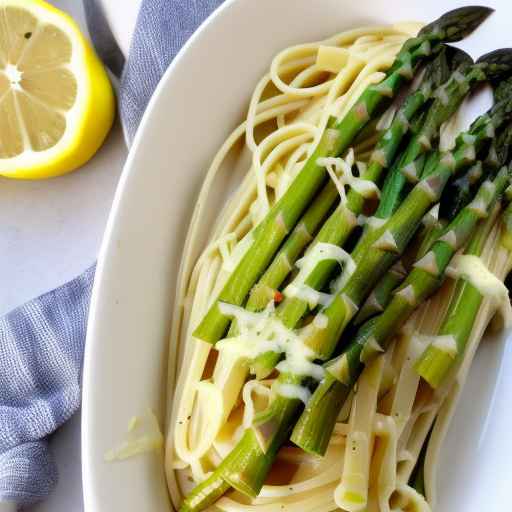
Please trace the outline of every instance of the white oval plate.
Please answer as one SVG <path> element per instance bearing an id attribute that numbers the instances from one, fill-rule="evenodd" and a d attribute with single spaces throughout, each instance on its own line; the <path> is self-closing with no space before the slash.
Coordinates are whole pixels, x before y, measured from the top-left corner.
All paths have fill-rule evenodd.
<path id="1" fill-rule="evenodd" d="M 257 0 L 230 0 L 201 26 L 170 66 L 153 97 L 137 135 L 116 194 L 98 264 L 91 309 L 85 359 L 83 415 L 83 469 L 85 508 L 88 512 L 137 511 L 170 512 L 162 461 L 152 453 L 120 463 L 104 463 L 104 452 L 121 441 L 130 418 L 151 407 L 163 421 L 169 329 L 180 257 L 195 200 L 210 160 L 227 134 L 244 116 L 251 91 L 275 53 L 290 44 L 325 38 L 339 31 L 364 24 L 410 20 L 431 20 L 445 11 L 468 2 L 437 0 Z M 509 462 L 512 458 L 512 439 L 507 436 L 512 418 L 506 395 L 512 391 L 512 355 L 501 340 L 486 345 L 478 354 L 446 444 L 440 483 L 440 503 L 436 512 L 505 511 L 510 483 Z M 508 0 L 485 1 L 499 10 L 473 35 L 461 45 L 474 56 L 510 43 L 509 30 L 512 8 Z M 220 186 L 213 190 L 222 201 Z"/>

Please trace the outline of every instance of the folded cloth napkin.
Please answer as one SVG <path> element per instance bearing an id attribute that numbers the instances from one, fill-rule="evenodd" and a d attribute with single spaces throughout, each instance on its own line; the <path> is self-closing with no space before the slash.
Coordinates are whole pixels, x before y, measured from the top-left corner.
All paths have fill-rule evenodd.
<path id="1" fill-rule="evenodd" d="M 22 506 L 41 500 L 50 493 L 57 481 L 57 469 L 48 449 L 47 437 L 72 416 L 80 405 L 81 372 L 90 296 L 94 277 L 94 266 L 76 279 L 16 309 L 0 319 L 0 502 L 13 502 Z M 122 72 L 119 90 L 119 111 L 128 141 L 131 141 L 154 89 L 176 53 L 197 27 L 224 0 L 142 0 L 128 58 L 125 63 L 109 31 L 100 7 L 94 0 L 84 0 L 88 23 L 98 52 L 114 73 Z"/>

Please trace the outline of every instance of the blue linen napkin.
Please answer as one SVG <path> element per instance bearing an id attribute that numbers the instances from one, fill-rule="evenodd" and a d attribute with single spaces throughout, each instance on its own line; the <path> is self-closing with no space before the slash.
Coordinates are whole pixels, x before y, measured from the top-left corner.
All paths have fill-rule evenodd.
<path id="1" fill-rule="evenodd" d="M 95 269 L 94 265 L 76 279 L 21 306 L 0 319 L 0 501 L 12 502 L 24 506 L 42 499 L 51 492 L 57 481 L 57 469 L 48 448 L 47 437 L 72 416 L 79 407 L 81 394 L 81 374 L 89 304 Z M 223 0 L 142 0 L 129 54 L 126 64 L 109 30 L 100 7 L 94 0 L 84 0 L 86 15 L 92 38 L 99 53 L 115 75 L 122 72 L 119 93 L 119 113 L 129 143 L 132 139 L 152 93 L 169 64 L 184 43 L 200 24 Z"/>

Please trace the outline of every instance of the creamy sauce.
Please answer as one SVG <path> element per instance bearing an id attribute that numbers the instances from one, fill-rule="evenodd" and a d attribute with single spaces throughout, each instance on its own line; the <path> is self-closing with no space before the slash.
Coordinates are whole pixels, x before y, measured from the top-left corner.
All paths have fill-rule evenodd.
<path id="1" fill-rule="evenodd" d="M 508 294 L 508 290 L 504 283 L 491 272 L 480 258 L 474 255 L 456 255 L 447 270 L 448 275 L 455 278 L 462 277 L 472 284 L 483 296 L 492 298 L 495 302 L 505 321 L 506 326 L 511 325 L 512 317 L 511 307 Z"/>
<path id="2" fill-rule="evenodd" d="M 298 399 L 302 401 L 306 405 L 309 401 L 311 397 L 311 392 L 305 387 L 292 384 L 285 384 L 277 383 L 274 387 L 276 393 L 284 397 L 291 399 Z"/>

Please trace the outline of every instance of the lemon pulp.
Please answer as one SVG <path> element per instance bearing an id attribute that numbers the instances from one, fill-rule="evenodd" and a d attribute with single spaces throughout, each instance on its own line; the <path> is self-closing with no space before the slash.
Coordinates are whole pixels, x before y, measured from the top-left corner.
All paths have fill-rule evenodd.
<path id="1" fill-rule="evenodd" d="M 18 178 L 38 178 L 59 175 L 74 169 L 89 159 L 99 147 L 111 126 L 114 114 L 114 103 L 112 90 L 104 69 L 75 24 L 67 15 L 40 0 L 0 0 L 0 174 Z"/>

